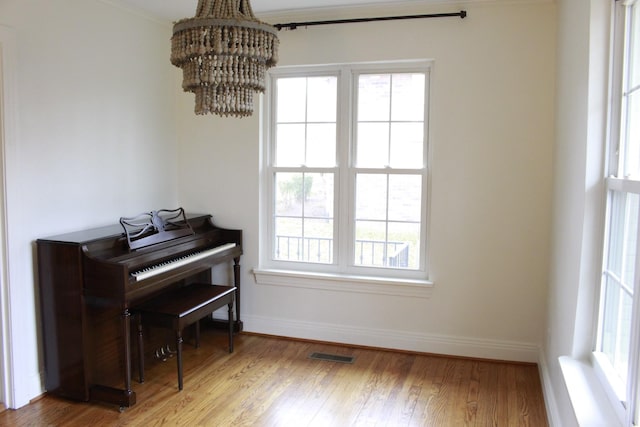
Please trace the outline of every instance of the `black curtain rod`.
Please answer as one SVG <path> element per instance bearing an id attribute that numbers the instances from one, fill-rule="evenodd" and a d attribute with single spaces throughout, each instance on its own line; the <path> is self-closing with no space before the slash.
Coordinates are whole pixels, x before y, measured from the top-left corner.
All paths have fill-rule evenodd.
<path id="1" fill-rule="evenodd" d="M 314 21 L 308 22 L 294 22 L 283 24 L 276 24 L 273 26 L 279 30 L 285 28 L 291 30 L 297 29 L 297 27 L 302 26 L 306 27 L 309 26 L 335 24 L 354 23 L 378 21 L 399 20 L 425 18 L 459 17 L 463 19 L 467 16 L 467 12 L 463 9 L 462 11 L 453 13 L 426 14 L 420 15 L 397 16 L 368 18 L 359 18 L 339 20 Z"/>

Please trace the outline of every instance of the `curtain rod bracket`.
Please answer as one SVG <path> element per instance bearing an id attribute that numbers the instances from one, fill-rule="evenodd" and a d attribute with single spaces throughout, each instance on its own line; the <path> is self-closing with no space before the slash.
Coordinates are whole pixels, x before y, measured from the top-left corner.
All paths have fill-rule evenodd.
<path id="1" fill-rule="evenodd" d="M 460 11 L 461 12 L 449 13 L 430 14 L 399 16 L 383 17 L 371 18 L 359 18 L 339 20 L 314 21 L 304 22 L 295 22 L 273 25 L 276 29 L 280 30 L 284 28 L 290 30 L 294 30 L 301 26 L 307 27 L 311 26 L 335 24 L 356 23 L 378 21 L 401 20 L 409 19 L 432 18 L 457 17 L 463 19 L 467 17 L 467 13 L 465 9 Z"/>

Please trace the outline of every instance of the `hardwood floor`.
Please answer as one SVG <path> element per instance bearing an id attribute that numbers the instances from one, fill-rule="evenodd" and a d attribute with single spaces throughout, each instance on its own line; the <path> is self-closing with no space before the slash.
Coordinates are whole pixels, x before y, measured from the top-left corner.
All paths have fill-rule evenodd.
<path id="1" fill-rule="evenodd" d="M 18 410 L 0 412 L 0 425 L 5 426 L 329 426 L 548 426 L 538 371 L 535 365 L 505 363 L 366 349 L 243 334 L 236 336 L 234 354 L 227 353 L 225 332 L 203 329 L 200 349 L 184 343 L 184 391 L 178 392 L 175 360 L 147 362 L 144 384 L 133 383 L 139 403 L 121 413 L 117 407 L 93 403 L 74 402 L 47 395 Z M 353 364 L 310 359 L 312 351 L 356 357 Z M 138 376 L 134 366 L 134 380 Z"/>

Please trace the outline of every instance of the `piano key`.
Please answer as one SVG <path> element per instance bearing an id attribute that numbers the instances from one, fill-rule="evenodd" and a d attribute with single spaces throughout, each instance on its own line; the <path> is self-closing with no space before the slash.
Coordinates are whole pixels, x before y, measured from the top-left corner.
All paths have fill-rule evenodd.
<path id="1" fill-rule="evenodd" d="M 236 246 L 236 243 L 228 243 L 210 249 L 198 252 L 161 263 L 132 273 L 131 274 L 137 282 L 163 273 L 200 260 L 234 247 Z"/>

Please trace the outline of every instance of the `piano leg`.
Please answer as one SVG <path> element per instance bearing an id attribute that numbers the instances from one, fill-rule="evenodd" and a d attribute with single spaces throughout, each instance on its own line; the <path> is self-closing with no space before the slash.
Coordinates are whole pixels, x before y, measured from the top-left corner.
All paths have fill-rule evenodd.
<path id="1" fill-rule="evenodd" d="M 144 383 L 144 353 L 143 332 L 143 328 L 141 316 L 139 313 L 136 317 L 137 321 L 138 337 L 138 359 L 139 379 L 139 383 Z"/>
<path id="2" fill-rule="evenodd" d="M 124 365 L 125 369 L 125 395 L 132 395 L 133 393 L 131 385 L 131 374 L 132 376 L 131 367 L 131 328 L 130 324 L 131 316 L 129 309 L 125 309 L 122 315 L 123 319 L 123 326 L 125 357 Z"/>
<path id="3" fill-rule="evenodd" d="M 236 290 L 235 307 L 236 315 L 234 328 L 235 332 L 241 332 L 243 329 L 243 324 L 241 320 L 240 313 L 240 297 L 241 293 L 240 284 L 240 266 L 239 262 L 241 257 L 235 257 L 234 260 L 233 272 L 234 276 L 234 286 L 238 289 Z"/>
<path id="4" fill-rule="evenodd" d="M 179 327 L 176 331 L 176 337 L 177 359 L 178 381 L 178 386 L 179 390 L 183 390 L 183 378 L 182 355 L 182 349 L 183 343 L 182 332 Z"/>

